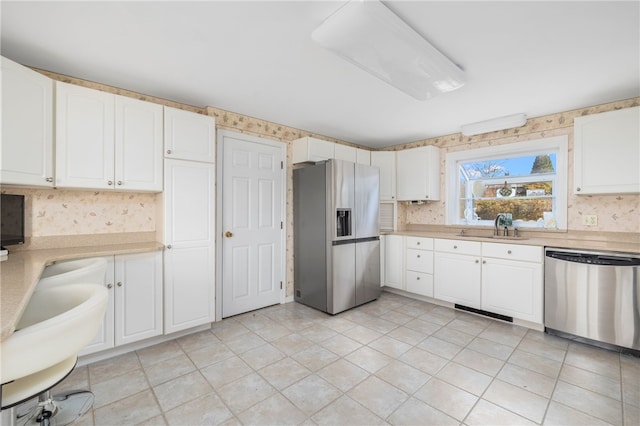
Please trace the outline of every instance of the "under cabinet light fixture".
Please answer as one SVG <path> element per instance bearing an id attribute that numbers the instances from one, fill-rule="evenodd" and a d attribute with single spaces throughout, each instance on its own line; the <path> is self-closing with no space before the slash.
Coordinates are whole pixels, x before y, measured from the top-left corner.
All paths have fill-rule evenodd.
<path id="1" fill-rule="evenodd" d="M 470 136 L 502 130 L 520 127 L 526 124 L 526 114 L 521 113 L 511 115 L 488 120 L 464 125 L 461 126 L 461 133 L 465 136 Z"/>
<path id="2" fill-rule="evenodd" d="M 465 75 L 463 71 L 379 1 L 367 0 L 351 0 L 327 18 L 312 34 L 312 38 L 315 42 L 350 62 L 418 100 L 426 100 L 440 93 L 456 90 L 465 84 Z"/>

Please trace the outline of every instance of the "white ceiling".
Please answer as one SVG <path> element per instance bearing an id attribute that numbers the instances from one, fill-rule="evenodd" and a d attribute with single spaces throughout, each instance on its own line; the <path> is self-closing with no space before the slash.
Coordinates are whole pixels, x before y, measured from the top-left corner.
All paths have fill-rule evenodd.
<path id="1" fill-rule="evenodd" d="M 640 2 L 584 1 L 580 2 L 388 1 L 383 3 L 467 72 L 467 84 L 459 90 L 419 102 L 314 44 L 310 37 L 313 30 L 344 2 L 323 1 L 129 2 L 15 2 L 1 1 L 1 54 L 24 64 L 196 106 L 209 105 L 375 148 L 459 132 L 460 125 L 521 112 L 531 117 L 640 96 Z"/>

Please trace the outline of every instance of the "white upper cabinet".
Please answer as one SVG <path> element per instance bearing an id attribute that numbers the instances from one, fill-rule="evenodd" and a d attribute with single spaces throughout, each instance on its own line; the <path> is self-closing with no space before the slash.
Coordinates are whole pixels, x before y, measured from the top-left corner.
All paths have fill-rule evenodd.
<path id="1" fill-rule="evenodd" d="M 36 186 L 53 187 L 53 81 L 45 76 L 1 56 L 2 131 L 0 143 L 0 183 Z"/>
<path id="2" fill-rule="evenodd" d="M 366 150 L 358 148 L 356 150 L 356 161 L 357 163 L 367 165 L 371 165 L 371 151 Z"/>
<path id="3" fill-rule="evenodd" d="M 293 164 L 304 162 L 316 162 L 335 158 L 335 144 L 332 142 L 322 140 L 309 137 L 304 137 L 293 141 Z"/>
<path id="4" fill-rule="evenodd" d="M 334 144 L 334 158 L 336 159 L 348 161 L 355 163 L 357 158 L 357 152 L 355 147 L 348 146 L 340 144 Z"/>
<path id="5" fill-rule="evenodd" d="M 377 166 L 380 170 L 380 201 L 396 201 L 396 151 L 371 151 L 371 166 Z"/>
<path id="6" fill-rule="evenodd" d="M 640 125 L 640 107 L 634 107 L 620 110 L 574 118 L 574 194 L 597 194 L 640 193 Z"/>
<path id="7" fill-rule="evenodd" d="M 116 189 L 131 189 L 161 192 L 163 187 L 163 109 L 161 105 L 121 96 L 115 96 L 115 173 Z"/>
<path id="8" fill-rule="evenodd" d="M 399 201 L 424 200 L 439 200 L 440 196 L 440 149 L 434 146 L 425 146 L 417 148 L 397 151 L 397 198 Z"/>
<path id="9" fill-rule="evenodd" d="M 134 191 L 162 191 L 162 106 L 83 87 L 57 82 L 56 107 L 56 186 L 74 188 L 111 189 Z"/>
<path id="10" fill-rule="evenodd" d="M 108 93 L 69 84 L 56 82 L 56 187 L 111 189 L 114 187 L 114 95 Z"/>
<path id="11" fill-rule="evenodd" d="M 169 107 L 164 107 L 164 134 L 165 156 L 167 158 L 179 159 L 197 161 L 211 163 L 215 162 L 215 121 L 214 117 Z"/>

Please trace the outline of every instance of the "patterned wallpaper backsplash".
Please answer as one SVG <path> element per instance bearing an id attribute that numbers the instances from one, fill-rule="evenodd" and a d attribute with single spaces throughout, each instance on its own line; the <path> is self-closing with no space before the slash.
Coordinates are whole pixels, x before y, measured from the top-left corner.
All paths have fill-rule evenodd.
<path id="1" fill-rule="evenodd" d="M 26 195 L 25 210 L 26 221 L 25 231 L 29 237 L 38 237 L 72 235 L 137 232 L 152 232 L 156 230 L 156 194 L 99 191 L 3 188 L 2 193 L 21 194 Z"/>

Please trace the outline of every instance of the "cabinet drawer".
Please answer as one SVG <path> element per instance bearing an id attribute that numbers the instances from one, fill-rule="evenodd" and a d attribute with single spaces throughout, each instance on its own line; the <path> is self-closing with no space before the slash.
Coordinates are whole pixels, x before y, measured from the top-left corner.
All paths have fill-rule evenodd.
<path id="1" fill-rule="evenodd" d="M 481 253 L 481 243 L 472 241 L 451 240 L 439 239 L 434 239 L 434 250 L 442 252 L 462 254 L 471 255 L 475 255 L 479 256 Z"/>
<path id="2" fill-rule="evenodd" d="M 408 270 L 426 273 L 433 273 L 433 251 L 428 251 L 412 249 L 406 249 L 406 269 Z"/>
<path id="3" fill-rule="evenodd" d="M 541 263 L 543 259 L 543 248 L 540 246 L 494 243 L 482 243 L 482 251 L 483 257 L 492 257 L 506 259 Z"/>
<path id="4" fill-rule="evenodd" d="M 412 237 L 406 236 L 406 244 L 407 248 L 412 249 L 429 250 L 433 250 L 433 239 L 431 238 L 416 237 Z"/>
<path id="5" fill-rule="evenodd" d="M 433 275 L 412 271 L 406 271 L 406 291 L 430 297 L 433 297 Z"/>

